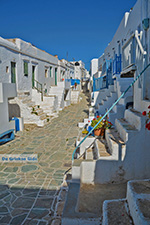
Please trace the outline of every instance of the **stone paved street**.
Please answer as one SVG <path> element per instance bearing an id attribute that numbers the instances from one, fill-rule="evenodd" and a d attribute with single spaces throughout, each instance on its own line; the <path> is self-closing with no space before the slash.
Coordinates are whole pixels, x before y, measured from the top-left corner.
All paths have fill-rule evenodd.
<path id="1" fill-rule="evenodd" d="M 64 173 L 71 165 L 71 158 L 75 142 L 78 132 L 77 123 L 87 116 L 88 103 L 87 98 L 82 94 L 82 101 L 76 105 L 69 106 L 59 113 L 59 117 L 54 119 L 42 128 L 37 127 L 31 131 L 25 131 L 18 135 L 15 140 L 4 145 L 0 146 L 0 154 L 38 154 L 38 162 L 32 163 L 0 163 L 0 224 L 29 225 L 27 224 L 37 225 L 35 224 L 42 225 L 51 224 L 51 220 L 54 214 L 53 210 L 55 207 L 55 200 L 58 193 L 64 177 Z"/>

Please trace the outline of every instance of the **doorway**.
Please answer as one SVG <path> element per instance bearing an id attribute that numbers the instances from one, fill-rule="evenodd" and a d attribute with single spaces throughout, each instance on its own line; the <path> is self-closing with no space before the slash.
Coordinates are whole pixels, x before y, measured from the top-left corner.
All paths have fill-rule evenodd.
<path id="1" fill-rule="evenodd" d="M 35 66 L 32 66 L 32 88 L 35 87 Z"/>
<path id="2" fill-rule="evenodd" d="M 57 68 L 55 68 L 55 84 L 57 87 Z"/>
<path id="3" fill-rule="evenodd" d="M 16 83 L 16 63 L 15 62 L 11 62 L 11 83 Z"/>

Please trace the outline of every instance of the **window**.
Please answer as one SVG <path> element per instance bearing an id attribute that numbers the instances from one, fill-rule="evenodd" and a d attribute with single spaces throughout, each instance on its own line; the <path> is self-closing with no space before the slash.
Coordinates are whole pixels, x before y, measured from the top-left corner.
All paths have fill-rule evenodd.
<path id="1" fill-rule="evenodd" d="M 9 68 L 10 67 L 6 66 L 6 73 L 9 73 Z"/>
<path id="2" fill-rule="evenodd" d="M 48 69 L 45 69 L 45 78 L 49 77 L 48 76 Z"/>
<path id="3" fill-rule="evenodd" d="M 50 67 L 50 77 L 52 77 L 52 67 Z"/>
<path id="4" fill-rule="evenodd" d="M 24 76 L 28 76 L 28 62 L 25 62 L 24 60 Z"/>

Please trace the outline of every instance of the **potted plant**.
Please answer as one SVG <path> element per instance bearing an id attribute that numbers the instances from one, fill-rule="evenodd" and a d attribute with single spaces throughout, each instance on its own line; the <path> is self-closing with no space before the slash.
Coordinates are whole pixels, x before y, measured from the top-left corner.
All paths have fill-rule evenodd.
<path id="1" fill-rule="evenodd" d="M 103 119 L 96 127 L 96 124 L 103 118 L 99 116 L 97 116 L 97 117 L 93 119 L 91 123 L 91 127 L 95 127 L 94 131 L 94 135 L 97 136 L 103 136 L 104 138 L 105 133 L 105 129 L 110 129 L 112 127 L 112 123 L 107 120 L 109 119 Z"/>
<path id="2" fill-rule="evenodd" d="M 141 114 L 144 116 L 148 116 L 148 120 L 147 118 L 145 128 L 149 130 L 150 130 L 150 111 L 148 113 L 145 111 Z M 148 110 L 150 110 L 150 105 L 148 106 Z"/>

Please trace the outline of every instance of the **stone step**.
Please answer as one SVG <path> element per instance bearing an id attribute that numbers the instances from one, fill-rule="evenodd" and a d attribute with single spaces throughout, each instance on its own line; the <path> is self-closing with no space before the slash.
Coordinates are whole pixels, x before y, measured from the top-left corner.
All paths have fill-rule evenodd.
<path id="1" fill-rule="evenodd" d="M 128 102 L 133 103 L 133 95 L 130 95 L 130 93 L 126 93 L 123 99 L 122 97 L 119 102 L 119 104 L 121 104 L 125 106 L 126 108 L 127 103 L 130 103 Z"/>
<path id="2" fill-rule="evenodd" d="M 80 186 L 80 190 L 78 198 L 78 203 L 77 207 L 78 211 L 83 212 L 87 212 L 94 213 L 98 216 L 102 217 L 103 202 L 107 200 L 126 198 L 126 183 L 116 184 L 108 183 L 110 184 L 87 184 L 81 183 Z"/>
<path id="3" fill-rule="evenodd" d="M 23 100 L 31 100 L 31 96 L 29 95 L 30 96 L 24 95 L 22 95 L 18 96 L 17 94 L 18 99 Z"/>
<path id="4" fill-rule="evenodd" d="M 150 180 L 148 179 L 149 180 L 134 181 L 130 181 L 128 182 L 127 191 L 127 200 L 129 205 L 130 213 L 133 219 L 134 224 L 139 225 L 149 225 L 150 223 Z"/>
<path id="5" fill-rule="evenodd" d="M 135 127 L 136 126 L 134 126 L 124 119 L 116 119 L 115 123 L 116 129 L 118 132 L 121 138 L 124 142 L 126 142 L 133 138 L 135 138 L 135 136 L 138 131 Z"/>
<path id="6" fill-rule="evenodd" d="M 134 79 L 135 78 L 130 77 L 132 78 L 127 78 L 117 77 L 117 82 L 122 83 L 120 82 L 125 82 L 130 84 Z"/>
<path id="7" fill-rule="evenodd" d="M 123 109 L 125 109 L 124 105 L 118 104 L 114 106 L 113 110 L 116 114 L 117 113 L 121 111 L 122 113 Z"/>
<path id="8" fill-rule="evenodd" d="M 50 116 L 48 116 L 44 113 L 40 115 L 40 120 L 45 120 Z"/>
<path id="9" fill-rule="evenodd" d="M 30 99 L 24 99 L 23 98 L 22 103 L 25 104 L 32 102 L 32 100 Z"/>
<path id="10" fill-rule="evenodd" d="M 24 97 L 30 96 L 30 92 L 29 91 L 26 91 L 22 92 L 17 92 L 17 96 L 19 97 L 22 96 L 26 96 Z"/>
<path id="11" fill-rule="evenodd" d="M 102 100 L 101 103 L 103 105 L 107 102 L 106 98 Z"/>
<path id="12" fill-rule="evenodd" d="M 35 104 L 36 103 L 31 101 L 27 103 L 22 103 L 25 104 L 29 107 L 34 107 Z"/>
<path id="13" fill-rule="evenodd" d="M 124 225 L 133 225 L 133 222 L 129 213 L 128 206 L 126 199 L 119 199 L 117 200 L 108 200 L 104 201 L 103 206 L 103 220 L 102 224 L 105 225 L 119 225 L 117 224 Z"/>
<path id="14" fill-rule="evenodd" d="M 126 153 L 126 146 L 124 142 L 120 137 L 116 129 L 112 128 L 107 130 L 106 131 L 105 136 L 108 147 L 108 151 L 112 156 L 114 159 L 122 161 L 124 160 Z"/>
<path id="15" fill-rule="evenodd" d="M 86 150 L 85 155 L 85 159 L 88 160 L 93 160 L 94 156 L 93 153 L 94 155 L 93 150 L 94 149 L 90 148 Z"/>
<path id="16" fill-rule="evenodd" d="M 100 224 L 100 220 L 99 215 L 98 217 L 95 213 L 81 212 L 77 211 L 78 197 L 80 190 L 80 184 L 76 183 L 70 183 L 66 201 L 65 204 L 62 216 L 62 225 L 71 225 L 69 224 L 78 225 L 98 225 Z"/>
<path id="17" fill-rule="evenodd" d="M 108 152 L 105 144 L 103 140 L 102 142 L 102 139 L 98 139 L 96 140 L 96 144 L 95 148 L 98 148 L 94 150 L 97 151 L 98 155 L 97 153 L 97 159 L 103 157 L 109 157 L 110 155 L 110 153 Z M 96 153 L 95 154 L 96 156 Z"/>
<path id="18" fill-rule="evenodd" d="M 114 106 L 113 110 L 110 111 L 108 115 L 110 123 L 111 122 L 115 127 L 115 122 L 116 118 L 119 119 L 124 117 L 125 107 L 124 105 L 118 104 L 115 106 Z"/>
<path id="19" fill-rule="evenodd" d="M 122 84 L 124 85 L 119 85 L 119 89 L 122 93 L 123 92 L 128 88 L 130 84 Z M 132 92 L 132 88 L 131 87 L 128 91 L 128 92 Z"/>
<path id="20" fill-rule="evenodd" d="M 94 160 L 92 159 L 91 161 L 90 159 L 86 160 L 82 158 L 79 159 L 75 159 L 73 162 L 72 169 L 72 181 L 76 183 L 80 183 L 80 167 L 81 163 L 85 161 L 89 161 L 89 162 Z"/>
<path id="21" fill-rule="evenodd" d="M 143 127 L 145 129 L 146 120 L 148 119 L 147 117 L 142 115 L 143 114 L 133 109 L 128 109 L 130 110 L 126 110 L 125 113 L 125 119 L 131 124 L 138 130 L 140 131 Z"/>

